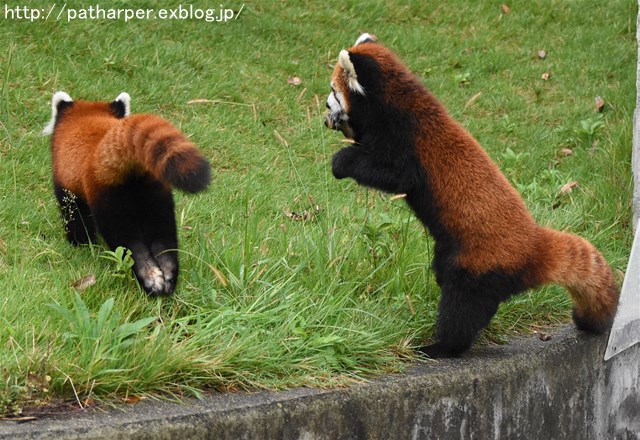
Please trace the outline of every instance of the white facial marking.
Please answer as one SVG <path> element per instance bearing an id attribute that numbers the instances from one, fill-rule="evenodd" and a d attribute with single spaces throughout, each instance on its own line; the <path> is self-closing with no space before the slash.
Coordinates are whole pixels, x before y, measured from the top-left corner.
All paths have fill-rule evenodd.
<path id="1" fill-rule="evenodd" d="M 327 100 L 327 104 L 329 107 L 331 113 L 335 113 L 341 111 L 342 109 L 341 105 L 339 101 L 336 97 L 334 92 L 332 91 L 329 95 Z"/>
<path id="2" fill-rule="evenodd" d="M 333 82 L 330 83 L 331 91 L 327 99 L 326 103 L 329 108 L 330 112 L 329 118 L 335 123 L 339 120 L 344 121 L 348 121 L 349 118 L 347 113 L 348 109 L 345 107 L 344 100 L 344 95 L 340 91 L 336 90 Z"/>
<path id="3" fill-rule="evenodd" d="M 52 135 L 57 115 L 57 107 L 61 101 L 68 102 L 73 102 L 72 98 L 66 93 L 62 91 L 58 91 L 53 95 L 52 100 L 52 114 L 51 119 L 44 128 L 42 132 L 43 135 Z"/>
<path id="4" fill-rule="evenodd" d="M 123 92 L 114 100 L 117 102 L 121 102 L 124 104 L 125 108 L 125 116 L 131 115 L 130 114 L 130 103 L 131 99 L 129 94 L 125 92 Z"/>

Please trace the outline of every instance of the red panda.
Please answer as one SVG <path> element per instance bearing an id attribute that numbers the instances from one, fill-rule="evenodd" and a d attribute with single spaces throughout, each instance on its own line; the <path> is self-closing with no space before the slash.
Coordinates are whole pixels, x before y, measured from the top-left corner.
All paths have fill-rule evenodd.
<path id="1" fill-rule="evenodd" d="M 448 114 L 445 108 L 391 51 L 379 43 L 370 34 L 363 34 L 350 49 L 341 51 L 331 79 L 331 92 L 327 101 L 329 112 L 324 125 L 340 131 L 354 143 L 334 154 L 331 169 L 336 179 L 353 178 L 357 183 L 391 193 L 404 193 L 408 204 L 433 236 L 435 243 L 433 267 L 441 293 L 434 343 L 419 349 L 429 357 L 458 356 L 469 348 L 480 331 L 487 326 L 501 302 L 516 294 L 547 283 L 556 283 L 566 287 L 574 303 L 573 318 L 578 329 L 598 333 L 606 332 L 611 326 L 618 304 L 619 290 L 610 267 L 598 250 L 587 241 L 573 234 L 561 232 L 536 224 L 520 196 L 476 140 Z"/>
<path id="2" fill-rule="evenodd" d="M 111 102 L 74 101 L 65 92 L 56 92 L 52 100 L 52 118 L 42 133 L 51 135 L 52 172 L 54 190 L 65 225 L 67 240 L 74 245 L 96 242 L 98 232 L 112 250 L 120 246 L 128 248 L 132 253 L 134 274 L 145 291 L 151 295 L 168 295 L 174 291 L 178 277 L 177 237 L 172 186 L 193 193 L 204 190 L 210 182 L 210 164 L 182 132 L 160 117 L 149 114 L 130 115 L 130 96 L 124 92 Z"/>

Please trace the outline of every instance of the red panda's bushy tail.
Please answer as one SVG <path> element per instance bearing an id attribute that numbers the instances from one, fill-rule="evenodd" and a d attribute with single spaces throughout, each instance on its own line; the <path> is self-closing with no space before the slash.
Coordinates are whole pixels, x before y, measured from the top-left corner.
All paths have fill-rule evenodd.
<path id="1" fill-rule="evenodd" d="M 573 319 L 578 329 L 598 333 L 602 333 L 610 329 L 616 313 L 620 292 L 612 270 L 608 263 L 596 247 L 586 240 L 574 234 L 561 232 L 548 228 L 542 228 L 542 245 L 545 255 L 543 281 L 559 284 L 567 288 L 574 303 Z"/>
<path id="2" fill-rule="evenodd" d="M 99 144 L 96 173 L 106 183 L 117 181 L 125 174 L 136 168 L 141 168 L 150 173 L 157 179 L 171 184 L 184 191 L 192 193 L 201 191 L 207 187 L 211 179 L 210 164 L 197 148 L 182 132 L 167 121 L 157 116 L 148 114 L 136 114 L 123 119 L 108 132 Z"/>

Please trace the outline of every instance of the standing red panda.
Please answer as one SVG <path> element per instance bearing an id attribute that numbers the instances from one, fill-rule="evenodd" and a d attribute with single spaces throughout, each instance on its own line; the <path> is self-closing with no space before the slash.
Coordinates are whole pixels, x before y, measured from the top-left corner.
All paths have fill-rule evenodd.
<path id="1" fill-rule="evenodd" d="M 599 333 L 609 330 L 618 304 L 619 290 L 611 269 L 599 251 L 587 241 L 577 236 L 537 225 L 517 192 L 474 138 L 448 114 L 445 108 L 401 62 L 392 52 L 380 44 L 370 34 L 362 34 L 351 49 L 341 51 L 331 81 L 331 92 L 326 103 L 330 111 L 325 121 L 327 127 L 343 132 L 354 144 L 340 150 L 332 157 L 332 172 L 337 179 L 351 177 L 360 184 L 391 193 L 405 193 L 407 202 L 435 239 L 434 271 L 441 290 L 435 343 L 421 348 L 422 352 L 431 357 L 457 356 L 469 348 L 480 331 L 487 326 L 501 302 L 516 294 L 546 283 L 556 283 L 566 287 L 574 303 L 573 318 L 578 329 Z"/>
<path id="2" fill-rule="evenodd" d="M 96 241 L 98 231 L 112 250 L 121 245 L 131 250 L 134 263 L 133 272 L 146 292 L 151 295 L 169 295 L 175 290 L 178 276 L 177 234 L 171 185 L 188 192 L 195 193 L 206 188 L 210 181 L 210 164 L 182 132 L 162 118 L 149 114 L 130 115 L 130 96 L 124 92 L 111 102 L 73 101 L 69 95 L 59 91 L 52 98 L 52 118 L 42 133 L 52 135 L 51 144 L 54 191 L 65 223 L 68 241 L 75 245 Z"/>

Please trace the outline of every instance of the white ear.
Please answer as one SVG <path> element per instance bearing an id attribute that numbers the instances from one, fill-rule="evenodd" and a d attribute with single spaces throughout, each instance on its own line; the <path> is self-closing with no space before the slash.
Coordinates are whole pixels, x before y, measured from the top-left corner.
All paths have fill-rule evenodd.
<path id="1" fill-rule="evenodd" d="M 354 66 L 350 58 L 349 52 L 346 50 L 342 50 L 339 54 L 338 60 L 338 64 L 342 67 L 347 78 L 347 84 L 349 88 L 354 92 L 364 95 L 365 91 L 357 79 L 357 74 Z"/>
<path id="2" fill-rule="evenodd" d="M 57 91 L 54 95 L 52 99 L 52 114 L 51 119 L 44 128 L 42 132 L 43 135 L 49 135 L 53 133 L 53 131 L 58 111 L 58 106 L 62 101 L 69 103 L 73 102 L 72 98 L 66 93 L 62 91 Z"/>
<path id="3" fill-rule="evenodd" d="M 356 46 L 363 43 L 369 42 L 373 42 L 377 41 L 375 35 L 372 35 L 368 33 L 363 33 L 356 41 L 354 45 L 355 46 Z"/>
<path id="4" fill-rule="evenodd" d="M 121 102 L 124 104 L 125 108 L 125 116 L 131 115 L 130 114 L 130 103 L 131 99 L 129 94 L 125 92 L 123 92 L 113 101 L 117 102 Z"/>

